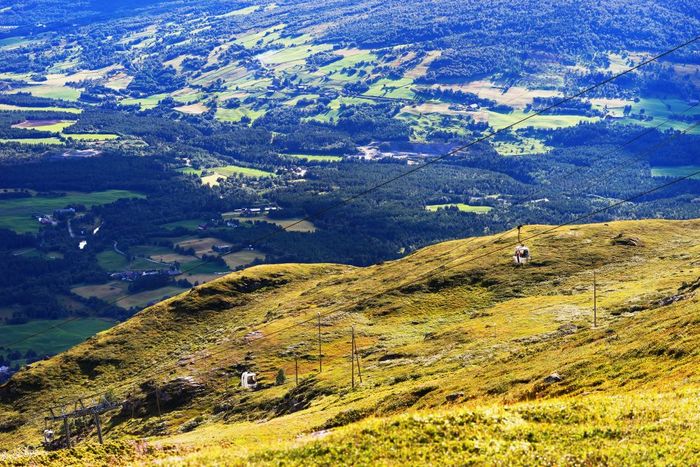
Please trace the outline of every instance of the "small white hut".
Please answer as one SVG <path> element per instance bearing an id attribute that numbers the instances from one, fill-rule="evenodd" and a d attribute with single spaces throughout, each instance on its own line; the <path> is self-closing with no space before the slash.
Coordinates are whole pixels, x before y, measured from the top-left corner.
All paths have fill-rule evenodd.
<path id="1" fill-rule="evenodd" d="M 256 389 L 257 385 L 256 373 L 246 371 L 241 374 L 241 386 L 245 389 Z"/>

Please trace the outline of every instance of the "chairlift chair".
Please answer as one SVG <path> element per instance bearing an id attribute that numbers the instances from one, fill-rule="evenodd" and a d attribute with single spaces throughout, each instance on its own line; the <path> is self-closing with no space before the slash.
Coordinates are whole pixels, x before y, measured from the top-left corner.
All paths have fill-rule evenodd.
<path id="1" fill-rule="evenodd" d="M 530 260 L 530 255 L 529 248 L 523 245 L 517 245 L 514 252 L 513 260 L 516 265 L 520 265 L 527 264 Z"/>
<path id="2" fill-rule="evenodd" d="M 245 389 L 253 389 L 257 388 L 258 382 L 257 384 L 256 373 L 246 371 L 241 374 L 241 386 Z"/>
<path id="3" fill-rule="evenodd" d="M 513 260 L 514 264 L 519 265 L 523 265 L 529 263 L 531 257 L 530 253 L 529 248 L 522 243 L 521 238 L 521 230 L 524 225 L 518 225 L 518 244 L 514 251 Z"/>

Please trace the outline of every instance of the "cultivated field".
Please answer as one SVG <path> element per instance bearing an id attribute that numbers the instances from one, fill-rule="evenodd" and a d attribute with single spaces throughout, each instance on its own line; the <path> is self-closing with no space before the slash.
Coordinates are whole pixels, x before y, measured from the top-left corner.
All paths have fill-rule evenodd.
<path id="1" fill-rule="evenodd" d="M 201 256 L 205 254 L 209 254 L 209 255 L 214 253 L 212 249 L 213 245 L 223 245 L 227 243 L 223 240 L 212 237 L 205 237 L 203 238 L 193 238 L 188 240 L 184 240 L 177 243 L 178 246 L 186 249 L 193 248 L 197 256 Z"/>
<path id="2" fill-rule="evenodd" d="M 265 260 L 265 255 L 263 252 L 256 250 L 242 250 L 237 252 L 228 254 L 223 257 L 228 267 L 233 270 L 239 267 L 246 266 L 250 264 L 257 259 L 261 260 Z"/>
<path id="3" fill-rule="evenodd" d="M 453 204 L 443 204 L 427 205 L 426 208 L 429 211 L 437 211 L 441 209 L 452 208 L 456 207 L 459 211 L 480 214 L 484 214 L 490 212 L 493 208 L 489 206 L 475 206 L 462 203 L 455 203 Z"/>
<path id="4" fill-rule="evenodd" d="M 316 229 L 315 225 L 311 222 L 301 218 L 275 219 L 271 218 L 266 215 L 252 216 L 254 217 L 246 216 L 241 216 L 240 214 L 232 213 L 225 213 L 221 215 L 225 219 L 236 219 L 242 222 L 266 222 L 276 224 L 291 232 L 314 232 Z"/>
<path id="5" fill-rule="evenodd" d="M 186 174 L 192 174 L 200 176 L 203 185 L 215 186 L 219 184 L 218 180 L 221 178 L 225 179 L 235 175 L 253 178 L 263 178 L 277 176 L 273 173 L 257 169 L 232 165 L 201 169 L 185 168 L 180 171 Z"/>

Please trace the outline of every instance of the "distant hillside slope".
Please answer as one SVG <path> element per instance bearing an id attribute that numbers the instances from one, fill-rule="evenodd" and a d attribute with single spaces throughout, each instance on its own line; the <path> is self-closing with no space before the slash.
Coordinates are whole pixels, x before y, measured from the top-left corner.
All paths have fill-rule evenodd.
<path id="1" fill-rule="evenodd" d="M 95 448 L 95 429 L 90 422 L 72 427 L 76 438 L 87 439 L 76 449 L 49 455 L 14 451 L 0 458 L 0 463 L 145 462 L 159 458 L 167 463 L 288 463 L 293 464 L 435 462 L 448 456 L 455 464 L 470 460 L 534 463 L 631 463 L 697 459 L 700 427 L 697 399 L 700 328 L 700 221 L 662 221 L 652 220 L 563 227 L 553 232 L 549 226 L 527 226 L 523 235 L 534 256 L 531 264 L 517 268 L 510 260 L 516 234 L 467 239 L 430 246 L 400 260 L 364 268 L 327 264 L 259 266 L 235 273 L 147 309 L 126 322 L 58 356 L 19 371 L 0 391 L 0 446 L 10 448 L 39 443 L 46 407 L 63 401 L 71 410 L 77 397 L 108 393 L 109 399 L 131 402 L 104 417 L 105 449 Z M 350 338 L 355 326 L 363 380 L 351 391 Z M 245 369 L 257 372 L 263 385 L 257 392 L 240 389 L 240 375 Z M 598 285 L 598 327 L 592 328 L 593 271 Z M 323 371 L 318 373 L 317 312 L 321 315 Z M 287 375 L 285 384 L 274 384 L 280 368 Z M 298 357 L 299 385 L 294 385 L 295 353 Z M 130 439 L 149 438 L 148 444 L 132 445 Z M 400 414 L 419 409 L 417 416 Z"/>

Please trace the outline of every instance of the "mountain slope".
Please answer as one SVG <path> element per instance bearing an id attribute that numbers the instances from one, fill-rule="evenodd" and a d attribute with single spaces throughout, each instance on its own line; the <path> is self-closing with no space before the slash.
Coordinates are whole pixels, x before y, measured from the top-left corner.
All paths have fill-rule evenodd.
<path id="1" fill-rule="evenodd" d="M 65 462 L 89 454 L 124 462 L 164 457 L 172 462 L 263 462 L 320 463 L 351 459 L 360 464 L 379 460 L 391 463 L 452 452 L 455 459 L 497 455 L 494 446 L 502 446 L 503 461 L 564 462 L 570 453 L 572 460 L 594 460 L 589 451 L 600 441 L 602 461 L 633 461 L 692 453 L 698 437 L 679 447 L 671 447 L 673 437 L 698 427 L 697 397 L 698 331 L 700 304 L 700 221 L 654 221 L 650 220 L 564 227 L 553 232 L 549 226 L 527 226 L 524 236 L 533 253 L 533 263 L 523 268 L 513 267 L 510 257 L 516 234 L 454 241 L 428 247 L 400 260 L 364 268 L 328 264 L 260 266 L 236 273 L 145 310 L 132 319 L 60 355 L 19 372 L 0 391 L 0 445 L 10 447 L 38 443 L 45 408 L 63 397 L 64 404 L 93 393 L 132 403 L 104 418 L 107 445 L 104 451 L 86 445 L 51 458 L 8 454 L 9 462 Z M 308 443 L 320 433 L 297 439 L 297 435 L 338 427 L 371 416 L 384 417 L 416 409 L 438 412 L 427 416 L 360 422 L 323 441 Z M 362 366 L 363 383 L 350 390 L 350 326 L 355 326 Z M 247 368 L 257 372 L 265 388 L 252 392 L 239 389 L 240 373 Z M 592 328 L 592 271 L 596 269 L 598 285 L 598 327 Z M 322 316 L 323 373 L 318 374 L 316 313 Z M 135 449 L 126 440 L 151 436 L 150 448 Z M 76 436 L 94 440 L 94 426 L 75 427 Z M 660 429 L 664 432 L 653 449 L 639 451 Z M 294 386 L 294 354 L 299 356 L 300 385 Z M 289 378 L 284 385 L 273 384 L 281 367 Z M 628 450 L 614 441 L 626 437 L 637 449 Z M 160 388 L 162 417 L 158 417 L 155 388 Z M 453 414 L 442 411 L 445 405 L 466 407 Z"/>

